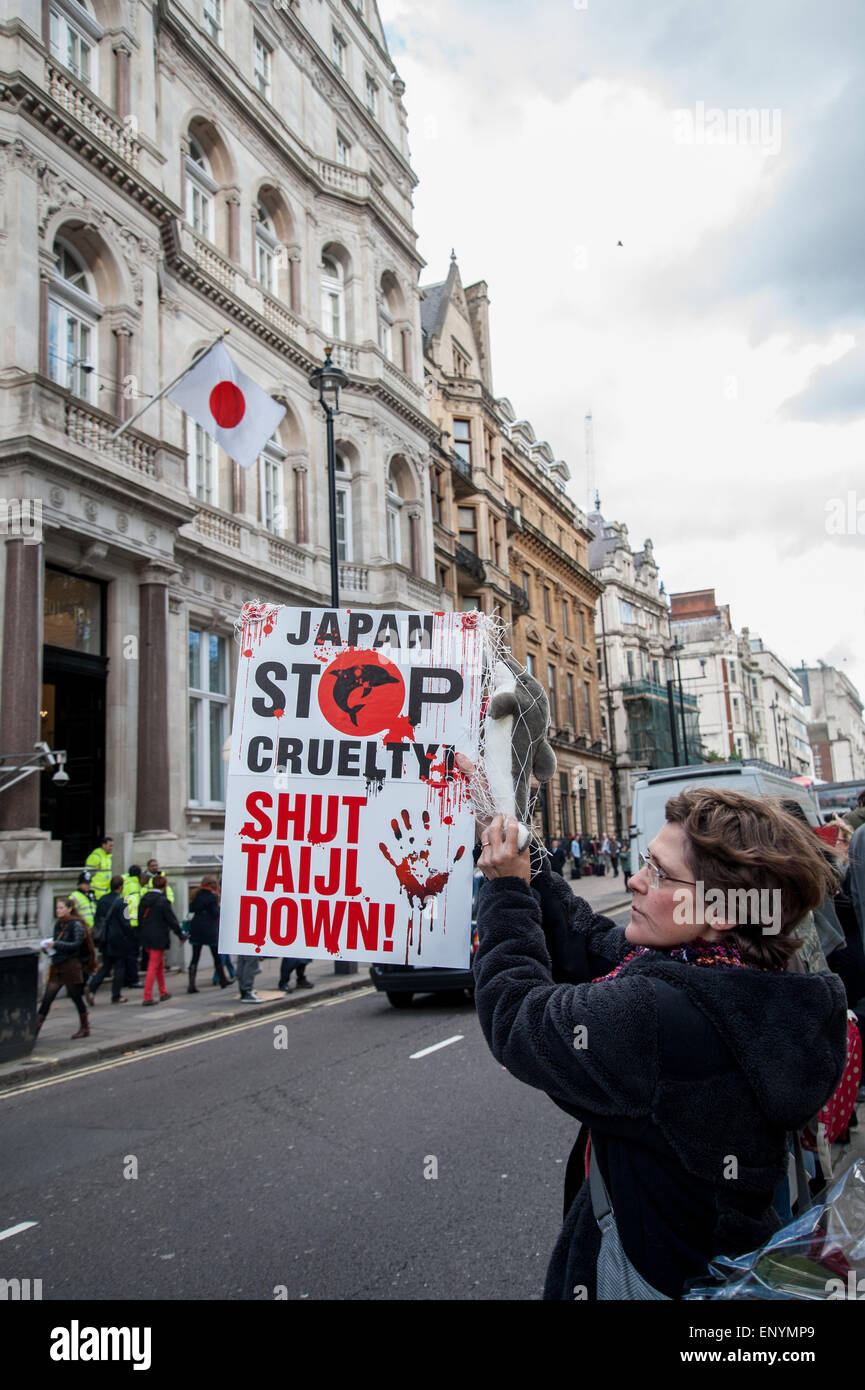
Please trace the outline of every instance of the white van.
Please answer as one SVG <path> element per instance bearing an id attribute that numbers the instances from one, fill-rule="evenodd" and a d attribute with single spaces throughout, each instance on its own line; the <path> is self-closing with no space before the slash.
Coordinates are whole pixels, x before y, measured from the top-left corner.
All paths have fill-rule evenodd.
<path id="1" fill-rule="evenodd" d="M 636 780 L 630 829 L 631 873 L 640 868 L 640 853 L 646 850 L 665 822 L 665 806 L 668 799 L 691 787 L 706 786 L 730 789 L 750 795 L 792 799 L 800 803 L 810 824 L 815 827 L 821 824 L 817 801 L 812 791 L 793 780 L 792 774 L 756 758 L 734 762 L 677 767 L 649 772 Z"/>

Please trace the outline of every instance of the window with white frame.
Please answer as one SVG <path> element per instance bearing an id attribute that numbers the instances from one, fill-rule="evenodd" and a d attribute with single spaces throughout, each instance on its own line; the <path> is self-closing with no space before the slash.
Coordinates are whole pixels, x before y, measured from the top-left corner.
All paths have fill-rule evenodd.
<path id="1" fill-rule="evenodd" d="M 375 117 L 377 117 L 378 109 L 378 95 L 379 89 L 376 80 L 367 72 L 365 80 L 365 88 L 366 106 L 369 112 Z"/>
<path id="2" fill-rule="evenodd" d="M 336 507 L 337 557 L 340 564 L 352 561 L 351 524 L 351 485 L 350 470 L 344 455 L 336 453 Z"/>
<path id="3" fill-rule="evenodd" d="M 191 626 L 188 633 L 188 722 L 189 744 L 189 801 L 190 805 L 221 806 L 225 799 L 223 748 L 228 732 L 228 643 L 225 637 Z"/>
<path id="4" fill-rule="evenodd" d="M 345 300 L 344 271 L 341 263 L 334 258 L 325 256 L 322 262 L 321 291 L 322 303 L 322 325 L 325 333 L 337 340 L 342 340 L 345 336 Z"/>
<path id="5" fill-rule="evenodd" d="M 79 397 L 92 403 L 95 399 L 95 387 L 97 363 L 98 322 L 103 308 L 93 294 L 92 282 L 83 262 L 70 245 L 58 237 L 54 244 L 55 272 L 49 294 L 49 340 L 48 349 L 50 377 Z"/>
<path id="6" fill-rule="evenodd" d="M 277 260 L 280 243 L 274 231 L 272 221 L 265 207 L 259 203 L 257 210 L 257 217 L 255 233 L 256 276 L 261 286 L 271 294 L 275 294 Z"/>
<path id="7" fill-rule="evenodd" d="M 198 234 L 208 241 L 213 241 L 213 219 L 214 201 L 217 185 L 212 176 L 208 160 L 200 144 L 193 138 L 189 139 L 189 152 L 186 159 L 186 208 L 187 220 Z"/>
<path id="8" fill-rule="evenodd" d="M 285 511 L 284 494 L 284 474 L 286 454 L 276 439 L 272 439 L 266 446 L 259 460 L 260 475 L 259 480 L 262 524 L 267 529 L 277 535 L 284 534 Z"/>
<path id="9" fill-rule="evenodd" d="M 187 415 L 187 436 L 188 482 L 189 490 L 200 500 L 210 504 L 216 504 L 218 500 L 216 480 L 216 447 L 212 437 Z"/>
<path id="10" fill-rule="evenodd" d="M 380 304 L 379 319 L 379 346 L 389 361 L 393 361 L 393 320 L 383 299 Z"/>
<path id="11" fill-rule="evenodd" d="M 403 502 L 396 485 L 392 470 L 389 470 L 387 480 L 386 521 L 387 525 L 387 554 L 390 561 L 397 564 L 401 563 L 400 512 Z"/>
<path id="12" fill-rule="evenodd" d="M 346 71 L 346 55 L 347 45 L 345 39 L 338 29 L 332 28 L 332 59 L 335 67 L 344 75 Z"/>
<path id="13" fill-rule="evenodd" d="M 97 91 L 98 65 L 98 44 L 103 35 L 103 30 L 86 8 L 75 0 L 54 0 L 49 10 L 49 42 L 52 55 L 75 75 L 79 82 L 93 90 Z"/>
<path id="14" fill-rule="evenodd" d="M 203 15 L 204 25 L 210 37 L 217 43 L 222 45 L 224 32 L 223 23 L 223 0 L 203 0 Z"/>
<path id="15" fill-rule="evenodd" d="M 351 145 L 339 131 L 337 134 L 337 163 L 345 167 L 350 167 L 351 161 Z"/>
<path id="16" fill-rule="evenodd" d="M 254 80 L 258 91 L 265 99 L 270 100 L 272 80 L 272 49 L 256 31 L 254 37 Z"/>

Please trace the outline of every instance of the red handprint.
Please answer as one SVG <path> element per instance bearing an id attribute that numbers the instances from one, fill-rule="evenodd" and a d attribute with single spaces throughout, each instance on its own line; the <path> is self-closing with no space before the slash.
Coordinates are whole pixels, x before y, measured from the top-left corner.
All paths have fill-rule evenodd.
<path id="1" fill-rule="evenodd" d="M 432 840 L 429 836 L 430 818 L 428 811 L 423 811 L 422 819 L 425 847 L 418 849 L 409 849 L 399 861 L 395 860 L 384 843 L 380 843 L 380 850 L 395 870 L 400 885 L 404 889 L 412 907 L 417 903 L 423 908 L 426 900 L 439 894 L 449 880 L 451 870 L 434 870 L 430 868 L 429 859 Z M 407 845 L 413 846 L 415 841 L 408 812 L 404 809 L 400 815 L 406 835 L 395 817 L 391 822 L 397 853 Z M 453 860 L 454 865 L 463 857 L 465 846 L 460 845 Z"/>

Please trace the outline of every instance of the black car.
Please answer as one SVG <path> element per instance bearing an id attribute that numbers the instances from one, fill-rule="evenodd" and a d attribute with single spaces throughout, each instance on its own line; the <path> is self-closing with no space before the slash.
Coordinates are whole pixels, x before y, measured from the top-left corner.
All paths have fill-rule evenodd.
<path id="1" fill-rule="evenodd" d="M 477 903 L 480 886 L 483 881 L 483 874 L 475 868 L 472 899 L 471 948 L 470 966 L 466 969 L 375 963 L 370 968 L 370 977 L 377 990 L 385 992 L 391 1005 L 397 1008 L 404 1008 L 410 1005 L 415 994 L 424 993 L 468 991 L 473 998 L 474 988 L 473 964 L 478 942 L 476 919 Z"/>

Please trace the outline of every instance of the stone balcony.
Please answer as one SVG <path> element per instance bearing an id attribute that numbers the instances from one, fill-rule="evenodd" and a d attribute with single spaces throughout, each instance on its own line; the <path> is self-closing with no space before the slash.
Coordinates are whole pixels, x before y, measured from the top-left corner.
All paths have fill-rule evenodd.
<path id="1" fill-rule="evenodd" d="M 45 85 L 48 95 L 71 117 L 134 169 L 138 170 L 141 147 L 135 133 L 136 128 L 133 120 L 123 121 L 107 109 L 93 92 L 76 81 L 72 74 L 47 60 L 45 72 Z"/>

